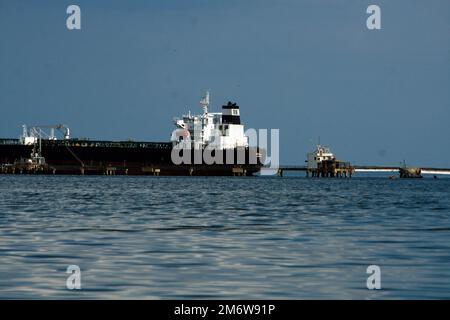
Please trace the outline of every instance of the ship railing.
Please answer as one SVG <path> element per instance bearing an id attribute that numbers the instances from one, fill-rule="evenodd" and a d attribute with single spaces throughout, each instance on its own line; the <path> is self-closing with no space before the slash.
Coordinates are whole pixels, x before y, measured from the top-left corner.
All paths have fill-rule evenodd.
<path id="1" fill-rule="evenodd" d="M 41 142 L 45 145 L 67 146 L 70 147 L 87 147 L 122 148 L 148 148 L 169 149 L 172 147 L 172 143 L 146 142 L 118 141 L 102 141 L 82 140 L 73 139 L 69 140 L 44 140 Z"/>
<path id="2" fill-rule="evenodd" d="M 0 139 L 0 145 L 18 145 L 22 144 L 20 140 L 18 139 Z"/>
<path id="3" fill-rule="evenodd" d="M 128 148 L 149 148 L 168 149 L 172 149 L 172 143 L 168 142 L 145 142 L 123 141 L 108 141 L 82 140 L 75 139 L 65 140 L 53 140 L 43 139 L 42 144 L 46 145 L 63 146 L 67 146 L 72 147 L 76 146 L 87 147 L 105 147 Z M 22 143 L 20 139 L 0 139 L 0 145 L 21 145 Z"/>

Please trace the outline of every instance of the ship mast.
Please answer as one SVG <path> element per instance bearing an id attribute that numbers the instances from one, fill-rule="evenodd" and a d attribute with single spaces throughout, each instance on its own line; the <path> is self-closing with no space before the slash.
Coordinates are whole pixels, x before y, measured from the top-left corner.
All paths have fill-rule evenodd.
<path id="1" fill-rule="evenodd" d="M 210 95 L 209 91 L 207 91 L 205 97 L 202 98 L 200 102 L 201 107 L 202 106 L 204 114 L 205 116 L 208 112 L 208 108 L 210 103 Z"/>

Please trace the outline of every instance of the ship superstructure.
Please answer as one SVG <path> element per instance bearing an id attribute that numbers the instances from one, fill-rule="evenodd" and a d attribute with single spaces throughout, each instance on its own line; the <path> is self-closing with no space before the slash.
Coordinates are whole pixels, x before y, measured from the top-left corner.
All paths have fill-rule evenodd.
<path id="1" fill-rule="evenodd" d="M 185 115 L 180 119 L 176 118 L 174 121 L 177 128 L 172 134 L 171 141 L 177 146 L 188 149 L 202 149 L 206 147 L 210 147 L 216 149 L 221 150 L 237 148 L 245 148 L 249 146 L 248 139 L 244 132 L 244 126 L 241 122 L 240 115 L 240 109 L 238 105 L 229 101 L 227 104 L 222 106 L 222 112 L 209 112 L 210 94 L 208 91 L 204 98 L 200 101 L 203 111 L 203 115 Z"/>

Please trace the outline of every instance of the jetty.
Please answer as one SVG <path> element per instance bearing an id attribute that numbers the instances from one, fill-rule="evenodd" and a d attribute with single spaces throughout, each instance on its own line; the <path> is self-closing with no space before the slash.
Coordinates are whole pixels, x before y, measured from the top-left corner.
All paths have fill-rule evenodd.
<path id="1" fill-rule="evenodd" d="M 351 168 L 353 173 L 350 176 L 348 173 L 347 177 L 352 177 L 356 173 L 366 173 L 375 172 L 373 173 L 382 172 L 391 173 L 400 175 L 401 171 L 405 169 L 400 166 L 395 167 L 393 166 L 361 165 L 352 165 Z M 308 167 L 304 165 L 280 165 L 276 171 L 278 176 L 283 177 L 285 172 L 304 172 L 308 176 L 313 177 L 312 175 L 308 173 Z M 421 168 L 413 168 L 416 169 L 420 169 L 421 175 L 450 175 L 450 168 L 440 168 L 425 167 Z M 333 176 L 327 175 L 322 176 L 321 174 L 319 175 L 314 175 L 314 177 L 332 177 Z M 263 167 L 262 170 L 274 170 L 264 167 Z M 342 175 L 336 175 L 333 177 L 345 177 Z M 403 177 L 406 178 L 406 176 Z"/>
<path id="2" fill-rule="evenodd" d="M 305 172 L 307 177 L 328 178 L 351 178 L 355 173 L 372 172 L 378 172 L 397 173 L 400 178 L 422 178 L 423 174 L 440 175 L 450 175 L 450 168 L 436 168 L 426 167 L 420 168 L 407 166 L 405 161 L 399 166 L 358 165 L 353 165 L 347 161 L 338 160 L 328 147 L 323 146 L 319 143 L 314 151 L 307 153 L 306 165 L 281 165 L 276 170 L 264 167 L 260 170 L 269 170 L 276 173 L 280 177 L 284 176 L 284 172 Z"/>

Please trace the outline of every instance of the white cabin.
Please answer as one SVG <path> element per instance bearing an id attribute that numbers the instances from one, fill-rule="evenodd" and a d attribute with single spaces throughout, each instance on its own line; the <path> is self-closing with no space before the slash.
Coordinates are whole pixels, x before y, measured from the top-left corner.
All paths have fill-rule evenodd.
<path id="1" fill-rule="evenodd" d="M 208 110 L 210 102 L 210 95 L 208 91 L 205 97 L 200 101 L 203 111 L 203 115 L 185 115 L 180 119 L 173 119 L 177 128 L 172 134 L 171 140 L 174 145 L 180 145 L 184 148 L 190 148 L 201 149 L 207 146 L 222 150 L 225 149 L 231 149 L 239 147 L 248 147 L 248 138 L 244 132 L 244 126 L 240 120 L 240 113 L 239 106 L 234 103 L 229 102 L 222 106 L 222 112 L 210 113 Z"/>
<path id="2" fill-rule="evenodd" d="M 318 164 L 322 162 L 323 161 L 330 160 L 334 160 L 336 159 L 334 155 L 330 150 L 328 147 L 325 147 L 319 144 L 316 150 L 307 154 L 307 165 L 308 169 L 316 169 L 318 168 Z"/>

